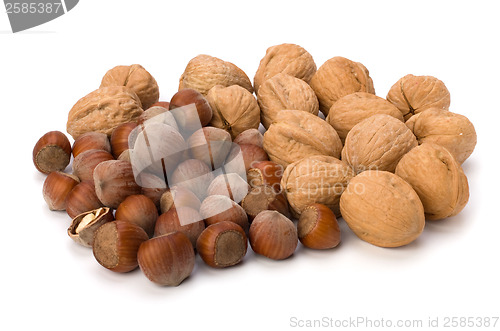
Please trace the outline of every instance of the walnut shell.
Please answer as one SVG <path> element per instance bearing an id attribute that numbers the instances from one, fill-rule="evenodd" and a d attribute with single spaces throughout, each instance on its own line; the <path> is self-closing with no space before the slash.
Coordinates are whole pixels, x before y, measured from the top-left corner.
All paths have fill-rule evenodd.
<path id="1" fill-rule="evenodd" d="M 157 82 L 151 74 L 139 64 L 135 64 L 128 66 L 117 66 L 109 70 L 102 79 L 100 87 L 117 86 L 126 86 L 135 92 L 141 101 L 143 109 L 148 109 L 159 100 L 159 88 Z"/>
<path id="2" fill-rule="evenodd" d="M 271 125 L 279 111 L 286 109 L 292 109 L 301 110 L 318 116 L 319 106 L 317 98 L 313 90 L 307 83 L 302 80 L 286 74 L 280 73 L 265 81 L 261 86 L 257 95 L 257 99 L 261 112 L 261 121 L 266 130 Z"/>
<path id="3" fill-rule="evenodd" d="M 73 107 L 68 114 L 67 131 L 74 139 L 87 132 L 102 132 L 110 136 L 113 130 L 121 124 L 128 122 L 135 121 L 143 112 L 140 99 L 131 89 L 123 86 L 111 86 L 97 89 L 79 100 Z"/>
<path id="4" fill-rule="evenodd" d="M 332 105 L 339 99 L 344 96 L 357 92 L 365 92 L 375 94 L 373 82 L 369 75 L 369 72 L 364 65 L 358 62 L 354 62 L 342 57 L 333 57 L 327 61 L 322 65 L 311 79 L 310 84 L 318 97 L 320 109 L 326 117 Z"/>
<path id="5" fill-rule="evenodd" d="M 377 246 L 384 247 L 398 247 L 408 244 L 416 239 L 423 231 L 425 224 L 424 208 L 417 194 L 409 184 L 399 177 L 389 172 L 383 171 L 369 170 L 358 175 L 352 179 L 340 199 L 340 209 L 344 219 L 352 231 L 361 239 Z"/>
<path id="6" fill-rule="evenodd" d="M 285 167 L 289 164 L 308 156 L 317 155 L 325 155 L 339 158 L 342 148 L 342 144 L 335 130 L 327 123 L 317 116 L 300 110 L 282 110 L 277 116 L 275 121 L 269 128 L 264 135 L 264 150 L 268 153 L 270 160 L 275 162 Z"/>
<path id="7" fill-rule="evenodd" d="M 281 181 L 281 186 L 289 203 L 293 216 L 298 217 L 306 207 L 314 203 L 324 204 L 334 211 L 337 216 L 340 216 L 339 203 L 340 197 L 349 182 L 355 175 L 354 171 L 344 162 L 330 156 L 314 155 L 300 160 L 289 165 L 284 172 Z"/>
<path id="8" fill-rule="evenodd" d="M 191 88 L 196 90 L 205 96 L 206 96 L 211 88 L 217 85 L 221 85 L 226 87 L 234 85 L 238 85 L 252 93 L 254 92 L 251 81 L 248 77 L 242 70 L 232 63 L 224 61 L 218 58 L 207 55 L 199 55 L 189 61 L 189 62 L 183 74 L 181 75 L 179 83 L 179 90 L 186 88 Z"/>
<path id="9" fill-rule="evenodd" d="M 389 102 L 373 94 L 364 92 L 356 92 L 340 98 L 330 109 L 326 121 L 332 125 L 337 132 L 343 143 L 349 131 L 358 123 L 367 118 L 377 114 L 387 114 L 403 121 L 403 117 L 399 109 Z"/>
<path id="10" fill-rule="evenodd" d="M 260 62 L 258 69 L 254 77 L 254 86 L 256 93 L 265 81 L 280 73 L 284 73 L 300 79 L 308 83 L 316 71 L 317 68 L 312 56 L 303 48 L 294 44 L 282 44 L 268 48 L 265 55 Z"/>
<path id="11" fill-rule="evenodd" d="M 406 124 L 417 138 L 419 144 L 427 142 L 437 144 L 443 146 L 454 155 L 460 165 L 472 154 L 477 142 L 477 136 L 473 124 L 465 116 L 441 109 L 431 108 L 411 117 Z"/>
<path id="12" fill-rule="evenodd" d="M 435 77 L 429 76 L 415 76 L 410 74 L 401 78 L 392 86 L 387 95 L 386 99 L 397 107 L 403 114 L 405 121 L 412 116 L 430 108 L 448 109 L 450 105 L 450 94 L 444 83 Z"/>
<path id="13" fill-rule="evenodd" d="M 389 115 L 373 115 L 355 125 L 347 135 L 342 153 L 342 160 L 352 166 L 357 173 L 370 169 L 394 172 L 397 164 L 402 157 L 413 148 L 418 145 L 416 138 L 403 122 Z"/>
<path id="14" fill-rule="evenodd" d="M 213 111 L 213 115 L 210 124 L 215 127 L 228 131 L 233 139 L 244 131 L 252 128 L 257 129 L 260 123 L 260 110 L 257 101 L 253 95 L 242 87 L 237 85 L 226 87 L 218 85 L 212 88 L 206 97 Z"/>
<path id="15" fill-rule="evenodd" d="M 410 184 L 417 193 L 424 207 L 426 218 L 429 220 L 437 220 L 456 215 L 464 208 L 468 201 L 469 195 L 468 181 L 461 167 L 450 152 L 445 148 L 439 145 L 430 143 L 425 143 L 413 149 L 402 158 L 396 169 L 396 174 Z"/>

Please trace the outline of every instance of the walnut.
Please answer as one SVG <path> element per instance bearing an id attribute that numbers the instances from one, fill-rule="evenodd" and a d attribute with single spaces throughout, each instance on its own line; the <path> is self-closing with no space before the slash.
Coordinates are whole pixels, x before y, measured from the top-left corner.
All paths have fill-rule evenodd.
<path id="1" fill-rule="evenodd" d="M 427 142 L 434 143 L 443 146 L 453 154 L 460 165 L 472 154 L 477 142 L 477 136 L 473 124 L 469 121 L 467 117 L 441 109 L 431 108 L 411 117 L 406 124 L 417 138 L 419 144 Z"/>
<path id="2" fill-rule="evenodd" d="M 108 87 L 104 87 L 94 91 L 82 98 L 73 106 L 68 115 L 67 128 L 67 132 L 75 139 L 87 132 L 102 132 L 110 136 L 113 130 L 121 124 L 128 122 L 135 121 L 143 112 L 140 99 L 132 90 L 124 86 L 112 86 Z"/>
<path id="3" fill-rule="evenodd" d="M 280 73 L 284 73 L 300 79 L 308 83 L 316 71 L 317 68 L 312 56 L 303 48 L 294 44 L 282 44 L 268 48 L 265 55 L 260 62 L 258 69 L 254 77 L 254 83 L 255 91 L 257 92 L 262 84 L 267 80 Z"/>
<path id="4" fill-rule="evenodd" d="M 319 106 L 317 98 L 311 87 L 304 81 L 284 73 L 280 73 L 265 81 L 261 86 L 256 97 L 261 110 L 261 121 L 266 130 L 270 126 L 279 111 L 286 109 L 302 110 L 317 115 L 319 111 Z"/>
<path id="5" fill-rule="evenodd" d="M 334 211 L 337 216 L 340 216 L 339 203 L 340 197 L 347 185 L 349 181 L 355 174 L 351 168 L 344 162 L 330 156 L 317 155 L 308 157 L 302 159 L 289 165 L 284 171 L 281 182 L 281 186 L 286 196 L 294 216 L 298 217 L 306 207 L 313 203 L 319 203 L 327 206 Z"/>
<path id="6" fill-rule="evenodd" d="M 405 121 L 412 116 L 430 108 L 448 109 L 450 105 L 450 94 L 444 83 L 435 77 L 429 76 L 416 76 L 409 74 L 398 80 L 390 89 L 387 96 L 387 100 L 395 105 L 403 114 Z"/>
<path id="7" fill-rule="evenodd" d="M 396 174 L 410 184 L 417 193 L 423 204 L 426 217 L 429 220 L 437 220 L 456 215 L 464 208 L 468 201 L 469 195 L 468 181 L 461 167 L 450 152 L 445 148 L 439 145 L 431 143 L 425 143 L 415 148 L 404 156 L 396 167 Z"/>
<path id="8" fill-rule="evenodd" d="M 365 66 L 360 63 L 352 61 L 342 57 L 333 57 L 327 61 L 322 65 L 311 79 L 310 84 L 318 97 L 320 109 L 326 117 L 332 105 L 339 99 L 344 96 L 357 92 L 365 92 L 375 94 L 373 83 Z"/>
<path id="9" fill-rule="evenodd" d="M 242 70 L 232 63 L 224 61 L 218 58 L 207 55 L 199 55 L 189 61 L 189 62 L 184 72 L 180 78 L 179 85 L 179 90 L 186 88 L 191 88 L 196 90 L 205 96 L 206 96 L 211 88 L 217 85 L 221 85 L 225 87 L 234 85 L 238 85 L 253 93 L 254 91 L 250 80 L 248 77 Z"/>
<path id="10" fill-rule="evenodd" d="M 226 87 L 218 85 L 209 90 L 207 98 L 213 111 L 213 116 L 210 123 L 213 126 L 228 131 L 233 139 L 244 131 L 252 128 L 257 129 L 260 123 L 260 110 L 257 102 L 254 96 L 248 91 L 242 87 L 237 85 Z"/>
<path id="11" fill-rule="evenodd" d="M 347 135 L 342 153 L 342 160 L 352 166 L 357 173 L 370 169 L 394 172 L 397 164 L 402 157 L 413 148 L 418 145 L 416 138 L 403 122 L 389 115 L 373 115 L 372 116 L 355 125 Z"/>
<path id="12" fill-rule="evenodd" d="M 350 228 L 359 238 L 372 244 L 383 247 L 396 247 L 408 244 L 416 239 L 423 231 L 425 224 L 424 208 L 417 194 L 409 184 L 399 177 L 389 172 L 373 170 L 369 170 L 358 175 L 351 180 L 340 199 L 340 208 L 342 216 Z"/>
<path id="13" fill-rule="evenodd" d="M 117 66 L 109 70 L 102 79 L 100 87 L 117 86 L 126 86 L 135 92 L 141 101 L 143 110 L 146 110 L 159 100 L 159 88 L 155 79 L 148 71 L 138 64 L 134 64 L 129 66 Z"/>
<path id="14" fill-rule="evenodd" d="M 343 143 L 349 131 L 358 123 L 367 118 L 377 114 L 387 114 L 403 121 L 403 117 L 399 109 L 389 102 L 373 94 L 364 92 L 356 92 L 340 98 L 330 109 L 326 121 L 332 125 L 337 132 Z"/>
<path id="15" fill-rule="evenodd" d="M 281 110 L 274 121 L 264 135 L 264 141 L 263 145 L 271 160 L 285 167 L 289 164 L 308 156 L 317 155 L 325 155 L 339 158 L 342 148 L 342 144 L 335 130 L 327 123 L 317 116 L 300 110 Z"/>

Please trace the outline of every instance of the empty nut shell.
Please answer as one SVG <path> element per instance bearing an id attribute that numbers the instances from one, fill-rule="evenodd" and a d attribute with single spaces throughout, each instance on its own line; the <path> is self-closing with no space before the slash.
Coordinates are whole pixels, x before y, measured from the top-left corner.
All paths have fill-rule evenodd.
<path id="1" fill-rule="evenodd" d="M 110 208 L 104 207 L 89 211 L 81 214 L 77 216 L 73 219 L 71 224 L 67 231 L 69 236 L 76 242 L 84 246 L 88 247 L 92 247 L 94 239 L 94 235 L 98 228 L 105 223 L 110 222 L 114 220 L 113 214 Z"/>

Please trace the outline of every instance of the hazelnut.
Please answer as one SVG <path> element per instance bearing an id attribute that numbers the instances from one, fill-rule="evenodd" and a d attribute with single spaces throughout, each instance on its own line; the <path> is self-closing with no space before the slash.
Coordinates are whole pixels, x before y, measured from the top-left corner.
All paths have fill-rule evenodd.
<path id="1" fill-rule="evenodd" d="M 155 237 L 170 233 L 175 231 L 179 231 L 185 234 L 189 238 L 194 248 L 196 245 L 196 241 L 198 237 L 205 228 L 205 225 L 197 210 L 187 207 L 172 208 L 167 212 L 158 217 L 155 227 L 154 235 Z"/>
<path id="2" fill-rule="evenodd" d="M 317 68 L 312 56 L 303 48 L 298 45 L 292 44 L 280 44 L 268 48 L 265 55 L 261 60 L 254 78 L 254 86 L 257 93 L 261 85 L 269 79 L 280 73 L 288 74 L 309 83 Z"/>
<path id="3" fill-rule="evenodd" d="M 265 150 L 257 145 L 245 144 L 234 144 L 227 158 L 227 162 L 225 165 L 225 170 L 228 172 L 240 173 L 241 170 L 245 173 L 251 168 L 253 167 L 254 163 L 261 161 L 268 161 L 269 157 Z M 240 162 L 237 161 L 243 159 L 244 171 L 243 169 L 239 169 L 241 166 Z M 231 161 L 235 160 L 235 162 Z M 233 166 L 237 165 L 237 167 Z"/>
<path id="4" fill-rule="evenodd" d="M 325 205 L 315 203 L 305 208 L 302 212 L 297 225 L 298 235 L 300 242 L 306 247 L 314 249 L 328 249 L 336 247 L 340 243 L 341 237 L 340 229 L 337 222 L 335 214 Z"/>
<path id="5" fill-rule="evenodd" d="M 162 213 L 166 213 L 173 207 L 179 208 L 182 207 L 189 207 L 196 210 L 199 210 L 201 203 L 197 196 L 185 187 L 179 186 L 174 186 L 162 194 L 160 201 L 160 208 Z"/>
<path id="6" fill-rule="evenodd" d="M 138 260 L 140 268 L 149 280 L 159 285 L 166 286 L 177 286 L 185 279 L 189 276 L 194 268 L 195 260 L 195 255 L 193 247 L 186 235 L 180 232 L 175 232 L 153 238 L 142 243 L 138 252 Z"/>
<path id="7" fill-rule="evenodd" d="M 396 168 L 396 174 L 412 186 L 418 195 L 423 205 L 426 219 L 431 220 L 437 220 L 456 215 L 464 208 L 468 201 L 469 195 L 468 181 L 461 167 L 450 152 L 445 148 L 439 145 L 431 143 L 425 143 L 413 149 L 404 156 L 398 164 Z"/>
<path id="8" fill-rule="evenodd" d="M 118 160 L 124 161 L 131 162 L 131 158 L 130 156 L 132 151 L 131 149 L 127 149 L 120 154 L 117 159 Z"/>
<path id="9" fill-rule="evenodd" d="M 153 235 L 156 221 L 158 217 L 158 212 L 156 206 L 149 198 L 144 195 L 130 195 L 117 207 L 115 214 L 115 219 L 131 222 L 143 228 L 150 237 Z"/>
<path id="10" fill-rule="evenodd" d="M 206 163 L 212 169 L 216 169 L 222 166 L 232 146 L 231 137 L 227 131 L 213 127 L 206 127 L 198 130 L 191 135 L 187 142 L 191 156 Z"/>
<path id="11" fill-rule="evenodd" d="M 369 72 L 363 64 L 341 57 L 333 57 L 325 62 L 316 72 L 310 81 L 310 85 L 315 92 L 318 98 L 320 109 L 326 117 L 333 104 L 342 97 L 357 92 L 365 92 L 375 94 L 373 82 L 369 75 Z"/>
<path id="12" fill-rule="evenodd" d="M 257 100 L 261 110 L 261 121 L 266 130 L 273 123 L 276 116 L 282 109 L 292 109 L 299 110 L 318 115 L 319 109 L 318 101 L 314 91 L 305 81 L 283 73 L 279 73 L 263 83 L 259 89 L 257 96 Z"/>
<path id="13" fill-rule="evenodd" d="M 96 260 L 104 267 L 112 271 L 122 273 L 131 271 L 138 267 L 137 255 L 140 245 L 149 239 L 145 231 L 139 226 L 129 222 L 118 220 L 106 223 L 99 227 L 95 233 L 93 245 L 93 253 Z"/>
<path id="14" fill-rule="evenodd" d="M 159 96 L 159 89 L 156 81 L 150 73 L 139 64 L 134 64 L 129 66 L 116 66 L 108 71 L 103 78 L 100 87 L 115 86 L 126 86 L 136 93 L 142 104 L 143 109 L 149 109 L 154 103 L 158 102 Z"/>
<path id="15" fill-rule="evenodd" d="M 150 108 L 158 106 L 158 107 L 162 107 L 168 109 L 169 109 L 169 105 L 170 103 L 166 101 L 159 101 L 155 103 L 154 103 Z"/>
<path id="16" fill-rule="evenodd" d="M 252 85 L 249 78 L 242 70 L 232 63 L 224 61 L 218 58 L 207 55 L 199 55 L 189 61 L 179 81 L 179 90 L 190 88 L 194 89 L 200 92 L 201 94 L 206 95 L 211 88 L 217 85 L 227 86 L 238 85 L 252 93 L 254 92 Z"/>
<path id="17" fill-rule="evenodd" d="M 340 199 L 340 208 L 342 216 L 352 231 L 361 239 L 377 246 L 384 247 L 398 247 L 411 243 L 422 233 L 425 223 L 424 209 L 417 194 L 410 185 L 398 176 L 386 171 L 369 170 L 363 172 L 352 179 Z"/>
<path id="18" fill-rule="evenodd" d="M 186 131 L 193 132 L 202 127 L 206 126 L 210 121 L 212 117 L 212 109 L 209 103 L 201 93 L 191 88 L 185 88 L 180 90 L 173 96 L 168 107 L 171 111 L 180 108 L 178 111 L 173 111 L 174 116 L 181 130 Z M 186 107 L 192 105 L 195 107 Z"/>
<path id="19" fill-rule="evenodd" d="M 195 159 L 189 159 L 178 165 L 171 177 L 172 185 L 182 186 L 193 192 L 201 201 L 206 196 L 208 187 L 214 178 L 210 168 L 202 161 Z"/>
<path id="20" fill-rule="evenodd" d="M 253 128 L 258 129 L 260 122 L 260 110 L 256 99 L 251 93 L 242 87 L 237 85 L 227 87 L 221 86 L 214 86 L 207 95 L 207 99 L 213 111 L 213 115 L 210 124 L 215 127 L 228 131 L 233 139 L 245 130 Z"/>
<path id="21" fill-rule="evenodd" d="M 435 108 L 448 110 L 450 103 L 450 94 L 444 83 L 435 77 L 429 76 L 415 76 L 410 74 L 405 76 L 400 79 L 392 86 L 387 95 L 386 99 L 397 107 L 403 115 L 405 121 L 414 115 L 430 108 Z"/>
<path id="22" fill-rule="evenodd" d="M 378 114 L 384 114 L 392 116 L 398 120 L 403 121 L 403 116 L 397 107 L 396 107 L 388 101 L 373 94 L 364 92 L 356 92 L 343 97 L 337 100 L 330 110 L 326 120 L 337 132 L 342 142 L 344 142 L 349 131 L 357 124 L 363 120 Z"/>
<path id="23" fill-rule="evenodd" d="M 49 174 L 46 178 L 43 185 L 43 196 L 50 210 L 65 210 L 67 205 L 66 199 L 71 190 L 79 183 L 79 179 L 75 176 L 61 172 L 55 171 Z"/>
<path id="24" fill-rule="evenodd" d="M 251 128 L 244 131 L 239 134 L 234 138 L 233 142 L 237 144 L 249 144 L 258 146 L 262 148 L 263 148 L 263 136 L 258 129 Z"/>
<path id="25" fill-rule="evenodd" d="M 48 174 L 54 171 L 63 171 L 70 162 L 71 152 L 71 145 L 66 135 L 59 131 L 52 131 L 43 135 L 36 143 L 33 150 L 33 161 L 37 170 L 43 173 Z"/>
<path id="26" fill-rule="evenodd" d="M 152 121 L 163 121 L 163 115 L 168 112 L 168 108 L 166 108 L 158 106 L 152 106 L 146 110 L 138 117 L 136 121 L 138 125 L 146 123 Z"/>
<path id="27" fill-rule="evenodd" d="M 300 160 L 306 157 L 314 155 L 325 155 L 340 158 L 342 147 L 341 141 L 334 128 L 318 116 L 303 111 L 295 110 L 282 110 L 277 116 L 274 123 L 272 124 L 264 135 L 264 150 L 268 153 L 270 160 L 275 162 L 285 167 L 289 164 Z"/>
<path id="28" fill-rule="evenodd" d="M 281 187 L 280 183 L 283 175 L 284 167 L 272 161 L 259 161 L 252 164 L 252 168 L 248 170 L 247 175 L 247 180 L 251 187 L 255 187 L 262 186 L 266 185 L 271 187 L 277 192 L 281 192 Z"/>
<path id="29" fill-rule="evenodd" d="M 116 127 L 113 131 L 110 138 L 110 142 L 112 149 L 113 157 L 118 158 L 122 152 L 130 148 L 129 145 L 129 136 L 133 130 L 137 127 L 137 123 L 133 122 L 124 123 Z"/>
<path id="30" fill-rule="evenodd" d="M 431 108 L 413 116 L 405 123 L 415 135 L 419 144 L 426 143 L 434 143 L 444 147 L 453 154 L 459 164 L 461 164 L 472 154 L 477 142 L 477 136 L 473 124 L 469 121 L 467 117 L 441 109 Z"/>
<path id="31" fill-rule="evenodd" d="M 253 221 L 250 227 L 249 234 L 250 245 L 255 253 L 265 256 L 271 259 L 278 260 L 286 259 L 292 255 L 297 247 L 298 241 L 297 229 L 291 220 L 280 213 L 276 211 L 266 210 L 258 214 Z"/>
<path id="32" fill-rule="evenodd" d="M 108 136 L 106 134 L 99 132 L 87 132 L 76 139 L 73 145 L 72 150 L 73 155 L 75 158 L 81 153 L 86 151 L 95 149 L 99 150 L 103 150 L 111 154 L 111 147 Z"/>
<path id="33" fill-rule="evenodd" d="M 208 265 L 215 268 L 222 268 L 232 266 L 241 262 L 246 254 L 247 248 L 247 238 L 245 233 L 241 227 L 235 223 L 224 221 L 209 226 L 202 232 L 198 238 L 196 247 L 199 254 L 203 261 Z"/>
<path id="34" fill-rule="evenodd" d="M 259 186 L 251 189 L 242 201 L 241 205 L 251 220 L 255 218 L 260 212 L 267 210 L 274 210 L 279 212 L 285 216 L 290 218 L 289 206 L 284 194 L 276 192 L 274 189 L 269 186 Z"/>
<path id="35" fill-rule="evenodd" d="M 73 169 L 73 173 L 77 176 L 83 181 L 89 180 L 93 180 L 93 173 L 96 166 L 102 162 L 111 160 L 115 160 L 114 159 L 113 155 L 106 151 L 97 149 L 92 149 L 79 154 L 75 158 L 72 165 Z"/>
<path id="36" fill-rule="evenodd" d="M 249 186 L 247 182 L 236 173 L 229 173 L 225 174 L 222 174 L 216 177 L 210 184 L 207 190 L 207 195 L 223 195 L 228 197 L 232 200 L 236 202 L 240 202 L 247 194 L 249 190 Z"/>
<path id="37" fill-rule="evenodd" d="M 142 189 L 142 194 L 150 199 L 155 205 L 158 210 L 160 209 L 160 204 L 161 196 L 166 192 L 168 188 L 165 180 L 155 175 L 145 172 L 143 172 L 136 177 L 136 181 Z"/>
<path id="38" fill-rule="evenodd" d="M 100 201 L 97 196 L 95 192 L 94 180 L 90 181 L 83 181 L 78 184 L 71 190 L 67 196 L 66 201 L 66 211 L 72 219 L 81 214 L 87 212 L 97 209 L 104 206 Z"/>
<path id="39" fill-rule="evenodd" d="M 98 228 L 102 225 L 109 222 L 113 221 L 114 219 L 111 209 L 105 207 L 89 211 L 83 213 L 78 215 L 73 219 L 71 224 L 67 231 L 69 236 L 76 242 L 84 246 L 88 247 L 92 247 L 94 239 L 94 235 Z"/>
<path id="40" fill-rule="evenodd" d="M 200 216 L 204 221 L 206 226 L 208 226 L 221 222 L 229 221 L 238 224 L 244 231 L 248 231 L 249 223 L 247 215 L 244 209 L 239 205 L 226 196 L 220 195 L 210 195 L 202 203 L 200 209 Z"/>
<path id="41" fill-rule="evenodd" d="M 116 208 L 127 196 L 141 193 L 141 187 L 137 185 L 130 162 L 115 160 L 101 162 L 94 170 L 94 182 L 97 198 L 106 206 L 112 208 Z"/>

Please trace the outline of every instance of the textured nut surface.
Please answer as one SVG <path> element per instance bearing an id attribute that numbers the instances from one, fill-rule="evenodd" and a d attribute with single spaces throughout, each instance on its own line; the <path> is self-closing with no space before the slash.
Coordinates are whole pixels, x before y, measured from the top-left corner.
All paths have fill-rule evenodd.
<path id="1" fill-rule="evenodd" d="M 369 75 L 369 71 L 360 63 L 352 61 L 342 57 L 333 57 L 322 65 L 311 79 L 310 84 L 318 97 L 320 109 L 326 117 L 330 109 L 335 102 L 342 97 L 357 92 L 366 92 L 375 94 L 373 82 Z"/>
<path id="2" fill-rule="evenodd" d="M 408 244 L 416 239 L 422 233 L 425 223 L 424 209 L 417 194 L 408 183 L 399 177 L 389 172 L 383 171 L 370 170 L 362 173 L 351 180 L 340 200 L 340 209 L 344 219 L 352 231 L 361 239 L 377 246 L 386 247 L 396 247 Z"/>
<path id="3" fill-rule="evenodd" d="M 445 148 L 439 145 L 430 143 L 425 143 L 413 149 L 401 159 L 396 169 L 396 174 L 410 184 L 417 193 L 424 206 L 426 218 L 430 220 L 436 220 L 456 215 L 464 208 L 468 201 L 469 195 L 468 181 L 461 167 L 450 152 Z"/>
<path id="4" fill-rule="evenodd" d="M 319 106 L 317 98 L 313 90 L 307 83 L 302 80 L 286 74 L 280 73 L 265 81 L 261 86 L 257 95 L 257 100 L 261 110 L 261 121 L 266 129 L 271 125 L 279 111 L 286 109 L 293 109 L 300 110 L 317 115 L 319 111 Z"/>
<path id="5" fill-rule="evenodd" d="M 87 132 L 102 132 L 110 136 L 113 130 L 121 124 L 133 121 L 143 113 L 141 102 L 137 95 L 129 88 L 122 86 L 112 86 L 101 88 L 92 92 L 78 101 L 69 112 L 67 126 L 68 133 L 75 139 Z"/>
<path id="6" fill-rule="evenodd" d="M 473 125 L 465 116 L 440 109 L 433 108 L 424 111 L 410 118 L 406 124 L 417 138 L 419 144 L 428 142 L 437 144 L 444 147 L 453 154 L 457 161 L 461 164 L 472 154 L 477 142 L 477 136 Z"/>
<path id="7" fill-rule="evenodd" d="M 398 80 L 390 89 L 387 96 L 387 100 L 392 103 L 400 110 L 404 117 L 405 121 L 412 116 L 430 108 L 448 109 L 450 105 L 450 94 L 444 83 L 435 77 L 429 76 L 416 76 L 409 74 Z"/>
<path id="8" fill-rule="evenodd" d="M 327 123 L 317 116 L 298 110 L 283 110 L 277 116 L 275 121 L 269 128 L 264 135 L 264 141 L 263 145 L 271 160 L 285 167 L 289 164 L 308 156 L 317 155 L 327 155 L 339 158 L 342 147 L 342 144 L 335 130 Z"/>
<path id="9" fill-rule="evenodd" d="M 285 170 L 281 182 L 281 186 L 289 203 L 294 216 L 299 216 L 306 207 L 314 203 L 319 203 L 325 205 L 334 211 L 337 216 L 340 216 L 339 207 L 339 200 L 341 195 L 349 182 L 355 175 L 353 170 L 344 162 L 329 156 L 316 155 L 308 157 L 291 164 Z"/>
<path id="10" fill-rule="evenodd" d="M 179 83 L 179 90 L 186 88 L 191 88 L 196 90 L 205 96 L 211 88 L 217 85 L 227 86 L 238 85 L 253 93 L 254 90 L 248 77 L 242 70 L 232 63 L 224 61 L 218 58 L 207 55 L 199 55 L 189 61 L 189 62 L 183 74 L 181 75 Z"/>
<path id="11" fill-rule="evenodd" d="M 244 131 L 252 128 L 257 129 L 260 123 L 260 109 L 256 100 L 252 93 L 237 85 L 226 87 L 218 85 L 212 88 L 208 93 L 207 98 L 213 111 L 213 115 L 210 124 L 215 127 L 228 131 L 233 139 Z"/>
<path id="12" fill-rule="evenodd" d="M 418 145 L 416 138 L 403 122 L 389 115 L 374 115 L 355 125 L 346 138 L 344 147 L 342 151 L 342 160 L 352 166 L 357 173 L 361 172 L 368 169 L 394 172 L 397 164 L 402 157 L 413 148 Z"/>
<path id="13" fill-rule="evenodd" d="M 384 114 L 392 116 L 403 122 L 403 117 L 398 108 L 386 100 L 370 93 L 362 92 L 357 92 L 348 95 L 341 98 L 332 106 L 326 119 L 327 122 L 334 127 L 342 141 L 344 142 L 349 131 L 358 123 L 367 118 L 377 114 Z"/>
<path id="14" fill-rule="evenodd" d="M 254 87 L 257 92 L 262 84 L 267 80 L 280 73 L 284 73 L 303 80 L 308 83 L 316 71 L 317 68 L 312 56 L 303 48 L 294 44 L 281 44 L 268 48 L 264 57 L 260 62 L 258 69 L 254 77 Z"/>
<path id="15" fill-rule="evenodd" d="M 148 71 L 138 64 L 134 64 L 129 66 L 117 66 L 109 70 L 103 77 L 100 87 L 117 86 L 125 86 L 134 91 L 141 101 L 143 109 L 147 109 L 159 100 L 159 88 L 155 79 Z"/>

